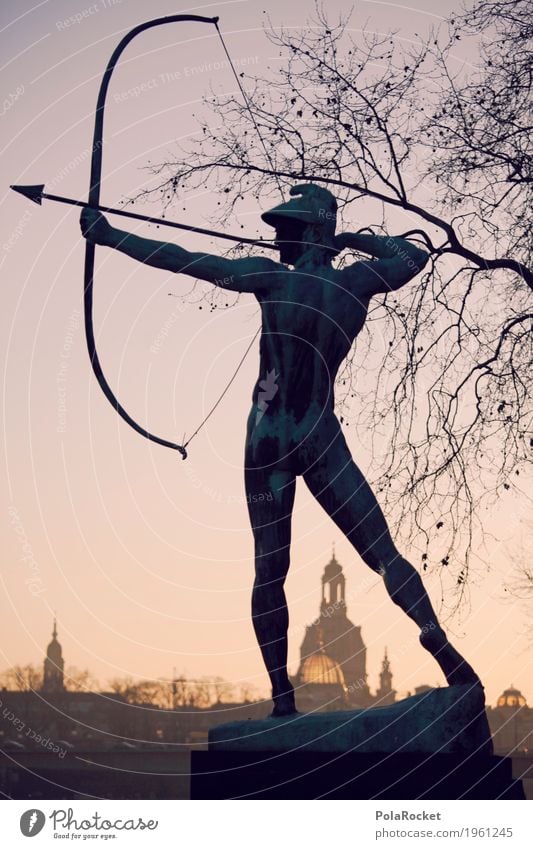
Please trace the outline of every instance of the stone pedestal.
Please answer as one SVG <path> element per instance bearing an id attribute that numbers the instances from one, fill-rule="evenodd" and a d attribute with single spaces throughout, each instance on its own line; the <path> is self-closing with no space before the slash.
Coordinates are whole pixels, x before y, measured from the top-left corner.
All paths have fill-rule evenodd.
<path id="1" fill-rule="evenodd" d="M 387 706 L 325 713 L 294 714 L 284 718 L 270 718 L 226 723 L 211 729 L 209 733 L 209 750 L 231 752 L 292 752 L 389 753 L 492 754 L 492 744 L 485 708 L 483 687 L 470 685 L 436 688 Z"/>
<path id="2" fill-rule="evenodd" d="M 493 756 L 490 733 L 484 707 L 484 692 L 481 686 L 456 686 L 431 690 L 389 706 L 349 711 L 294 715 L 278 719 L 252 720 L 222 724 L 209 732 L 209 751 L 192 753 L 191 799 L 261 798 L 316 799 L 475 799 L 524 798 L 521 783 L 512 779 L 511 760 Z"/>
<path id="3" fill-rule="evenodd" d="M 226 752 L 220 751 L 193 751 L 191 762 L 191 799 L 316 799 L 405 800 L 420 799 L 455 800 L 524 799 L 522 783 L 512 778 L 511 759 L 492 756 L 478 756 L 394 754 L 389 755 L 316 753 L 312 752 Z"/>

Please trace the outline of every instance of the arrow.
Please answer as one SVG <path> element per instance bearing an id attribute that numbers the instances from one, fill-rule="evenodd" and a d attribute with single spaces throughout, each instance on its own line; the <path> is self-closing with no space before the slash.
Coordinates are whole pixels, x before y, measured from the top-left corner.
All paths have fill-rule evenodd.
<path id="1" fill-rule="evenodd" d="M 113 214 L 154 224 L 167 226 L 237 242 L 276 249 L 275 240 L 257 240 L 225 233 L 221 233 L 204 228 L 187 225 L 165 219 L 157 218 L 97 204 L 92 204 L 66 197 L 49 194 L 44 192 L 44 183 L 39 185 L 23 186 L 10 185 L 10 188 L 40 206 L 43 199 L 84 208 L 90 208 L 108 214 Z"/>

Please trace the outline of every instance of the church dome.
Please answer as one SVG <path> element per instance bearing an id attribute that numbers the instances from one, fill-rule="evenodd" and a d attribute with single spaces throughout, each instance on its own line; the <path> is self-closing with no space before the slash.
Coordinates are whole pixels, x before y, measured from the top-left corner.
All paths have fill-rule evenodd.
<path id="1" fill-rule="evenodd" d="M 343 687 L 345 686 L 344 676 L 341 667 L 322 650 L 308 657 L 303 661 L 300 672 L 300 682 L 303 684 L 316 684 L 337 685 Z"/>
<path id="2" fill-rule="evenodd" d="M 505 690 L 502 695 L 498 698 L 497 707 L 523 707 L 527 706 L 526 700 L 522 693 L 511 685 L 511 687 Z"/>

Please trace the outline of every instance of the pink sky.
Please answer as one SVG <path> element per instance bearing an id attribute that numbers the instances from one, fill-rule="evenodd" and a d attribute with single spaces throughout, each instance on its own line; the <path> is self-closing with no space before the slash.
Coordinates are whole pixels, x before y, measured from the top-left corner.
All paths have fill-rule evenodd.
<path id="1" fill-rule="evenodd" d="M 33 206 L 7 189 L 9 184 L 45 183 L 53 193 L 83 198 L 87 192 L 93 113 L 100 76 L 112 50 L 124 32 L 146 18 L 175 13 L 217 14 L 231 54 L 246 71 L 264 73 L 279 60 L 262 31 L 262 4 L 244 0 L 188 6 L 181 2 L 125 0 L 23 3 L 1 11 L 4 93 L 2 147 L 2 337 L 4 428 L 2 616 L 0 620 L 0 666 L 40 661 L 56 610 L 67 664 L 90 668 L 101 681 L 120 676 L 169 677 L 174 668 L 191 676 L 220 675 L 235 683 L 248 680 L 265 693 L 267 681 L 251 626 L 249 594 L 253 577 L 253 547 L 243 492 L 242 463 L 245 423 L 257 367 L 257 348 L 251 352 L 224 402 L 192 444 L 188 461 L 139 437 L 116 417 L 93 378 L 85 347 L 82 311 L 83 246 L 76 211 L 60 205 Z M 179 441 L 196 427 L 222 389 L 259 325 L 254 299 L 244 295 L 232 310 L 209 313 L 190 302 L 184 307 L 167 292 L 188 292 L 192 279 L 167 275 L 100 249 L 97 253 L 95 325 L 101 359 L 112 386 L 130 412 L 157 433 Z M 192 114 L 210 85 L 223 92 L 236 87 L 214 32 L 200 24 L 182 24 L 145 34 L 129 50 L 114 78 L 107 114 L 102 202 L 111 205 L 142 186 L 147 175 L 140 167 L 172 150 L 175 139 L 191 137 L 197 126 Z M 418 647 L 415 626 L 390 602 L 383 589 L 299 481 L 294 514 L 292 565 L 287 587 L 291 616 L 290 670 L 295 672 L 304 628 L 318 613 L 321 574 L 333 542 L 346 574 L 349 617 L 362 627 L 368 650 L 369 682 L 374 689 L 385 646 L 389 647 L 396 689 L 402 694 L 421 683 L 444 683 L 436 664 Z M 503 583 L 512 566 L 511 543 L 519 539 L 527 505 L 508 498 L 487 519 L 497 538 L 490 548 L 489 572 L 479 564 L 468 611 L 449 625 L 457 643 L 482 676 L 490 704 L 512 681 L 532 703 L 531 650 L 524 635 L 526 620 L 521 604 L 503 600 Z M 357 2 L 356 23 L 375 30 L 400 29 L 398 37 L 409 39 L 439 21 L 433 3 Z M 172 213 L 176 219 L 209 227 L 215 196 L 188 197 Z M 302 27 L 314 4 L 276 0 L 267 4 L 272 22 Z M 252 198 L 241 220 L 249 234 L 266 233 Z M 183 246 L 215 251 L 226 245 L 183 236 Z M 436 579 L 426 581 L 437 607 L 441 590 Z M 352 440 L 353 457 L 364 467 L 368 459 Z M 140 225 L 135 231 L 153 236 L 157 231 Z M 441 15 L 454 7 L 448 2 L 438 4 Z M 333 11 L 347 7 L 337 1 L 326 4 Z"/>

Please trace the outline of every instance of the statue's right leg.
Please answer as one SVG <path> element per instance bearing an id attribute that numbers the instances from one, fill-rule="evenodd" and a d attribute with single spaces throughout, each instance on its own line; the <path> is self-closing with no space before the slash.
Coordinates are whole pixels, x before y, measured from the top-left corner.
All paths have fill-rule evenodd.
<path id="1" fill-rule="evenodd" d="M 252 619 L 262 656 L 270 678 L 274 705 L 273 716 L 287 715 L 296 712 L 294 692 L 287 673 L 288 632 L 288 613 L 284 585 L 290 561 L 291 522 L 295 490 L 295 475 L 291 472 L 245 467 L 245 483 L 248 509 L 255 543 L 255 578 L 252 596 Z"/>
<path id="2" fill-rule="evenodd" d="M 387 523 L 375 496 L 364 476 L 353 460 L 342 432 L 332 426 L 330 434 L 326 433 L 322 441 L 326 447 L 308 467 L 303 475 L 305 483 L 319 503 L 350 541 L 365 563 L 382 577 L 390 597 L 419 627 L 421 645 L 432 654 L 440 666 L 449 684 L 476 684 L 480 682 L 474 670 L 451 644 L 440 624 L 418 572 L 397 550 L 392 540 Z"/>

